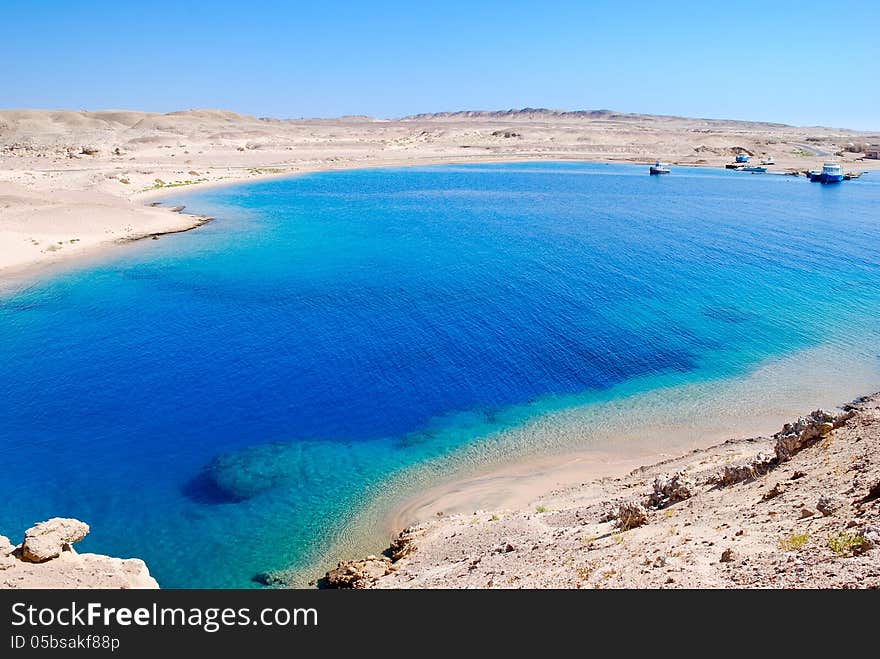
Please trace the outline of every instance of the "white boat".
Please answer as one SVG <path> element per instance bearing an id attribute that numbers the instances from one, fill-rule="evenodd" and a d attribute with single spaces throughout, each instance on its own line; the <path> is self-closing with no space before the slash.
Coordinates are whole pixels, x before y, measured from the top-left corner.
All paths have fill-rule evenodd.
<path id="1" fill-rule="evenodd" d="M 775 165 L 775 161 L 773 157 L 771 156 L 767 156 L 761 161 L 761 165 Z"/>
<path id="2" fill-rule="evenodd" d="M 649 171 L 650 175 L 656 175 L 669 174 L 671 170 L 670 170 L 669 166 L 662 163 L 658 160 L 655 164 L 650 166 Z"/>

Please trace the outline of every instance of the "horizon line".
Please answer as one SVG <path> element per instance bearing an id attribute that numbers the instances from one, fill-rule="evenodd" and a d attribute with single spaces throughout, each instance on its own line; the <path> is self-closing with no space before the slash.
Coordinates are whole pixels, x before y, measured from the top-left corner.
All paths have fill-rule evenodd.
<path id="1" fill-rule="evenodd" d="M 266 121 L 332 121 L 352 118 L 375 121 L 402 121 L 435 117 L 462 115 L 482 115 L 486 116 L 543 113 L 558 115 L 604 115 L 634 118 L 643 117 L 648 118 L 677 119 L 718 123 L 732 123 L 757 124 L 770 126 L 807 129 L 823 129 L 849 131 L 863 133 L 880 133 L 880 128 L 855 128 L 818 124 L 806 125 L 756 119 L 722 118 L 621 111 L 604 108 L 596 109 L 563 109 L 543 107 L 531 107 L 496 109 L 472 109 L 444 110 L 412 113 L 399 116 L 378 116 L 367 114 L 350 113 L 328 116 L 290 116 L 286 117 L 263 115 L 216 107 L 193 107 L 164 112 L 126 108 L 105 108 L 97 109 L 61 107 L 50 108 L 44 107 L 0 107 L 0 112 L 70 112 L 93 113 L 128 112 L 165 116 L 195 112 L 221 112 Z"/>

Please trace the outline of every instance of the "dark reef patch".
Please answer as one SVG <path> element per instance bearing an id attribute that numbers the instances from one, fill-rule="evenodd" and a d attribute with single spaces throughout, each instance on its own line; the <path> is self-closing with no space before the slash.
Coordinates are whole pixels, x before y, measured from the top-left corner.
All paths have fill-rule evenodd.
<path id="1" fill-rule="evenodd" d="M 740 324 L 755 320 L 758 316 L 754 313 L 730 306 L 712 306 L 703 309 L 702 314 L 704 317 L 721 321 L 728 324 Z"/>

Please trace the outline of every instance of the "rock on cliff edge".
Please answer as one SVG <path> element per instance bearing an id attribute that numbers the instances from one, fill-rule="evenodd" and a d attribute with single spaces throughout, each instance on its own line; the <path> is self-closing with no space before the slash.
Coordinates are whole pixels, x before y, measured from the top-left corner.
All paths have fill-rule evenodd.
<path id="1" fill-rule="evenodd" d="M 25 532 L 23 542 L 16 547 L 4 536 L 0 536 L 0 589 L 36 588 L 41 589 L 80 589 L 85 588 L 154 589 L 159 587 L 143 561 L 138 559 L 123 559 L 95 554 L 78 554 L 72 547 L 89 533 L 89 525 L 76 519 L 54 518 L 37 524 Z"/>

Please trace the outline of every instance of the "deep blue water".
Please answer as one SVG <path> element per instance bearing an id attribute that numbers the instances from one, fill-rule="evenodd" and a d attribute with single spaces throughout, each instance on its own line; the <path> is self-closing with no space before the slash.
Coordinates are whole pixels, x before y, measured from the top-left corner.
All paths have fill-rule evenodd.
<path id="1" fill-rule="evenodd" d="M 0 497 L 0 532 L 16 537 L 35 521 L 57 515 L 84 518 L 94 529 L 82 549 L 144 558 L 163 587 L 251 586 L 254 573 L 304 562 L 313 550 L 344 527 L 368 488 L 375 493 L 388 474 L 480 440 L 479 431 L 442 434 L 444 422 L 484 424 L 505 409 L 538 400 L 601 391 L 636 378 L 681 382 L 736 377 L 763 360 L 880 326 L 880 184 L 872 177 L 828 187 L 789 177 L 681 168 L 668 177 L 648 177 L 645 166 L 545 163 L 393 169 L 324 173 L 179 195 L 190 211 L 214 213 L 219 219 L 195 231 L 144 243 L 99 264 L 60 274 L 0 299 Z"/>

